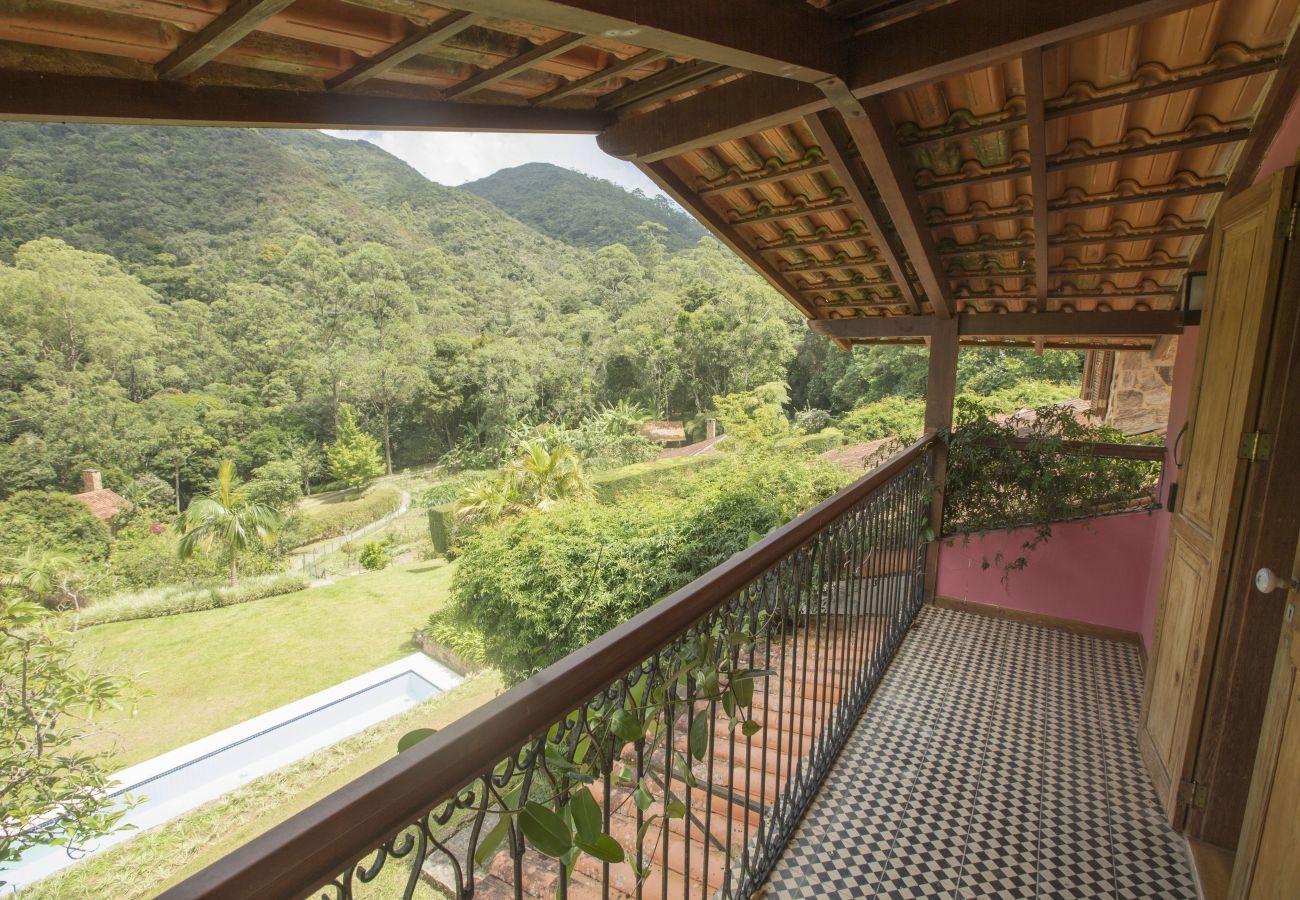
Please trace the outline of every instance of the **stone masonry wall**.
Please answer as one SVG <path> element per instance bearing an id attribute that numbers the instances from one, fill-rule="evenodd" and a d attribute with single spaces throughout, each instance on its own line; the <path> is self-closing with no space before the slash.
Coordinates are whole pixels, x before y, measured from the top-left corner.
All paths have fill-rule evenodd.
<path id="1" fill-rule="evenodd" d="M 1164 429 L 1167 425 L 1174 362 L 1177 354 L 1178 338 L 1174 336 L 1158 355 L 1144 351 L 1116 351 L 1109 404 L 1103 422 L 1130 435 L 1143 434 Z"/>

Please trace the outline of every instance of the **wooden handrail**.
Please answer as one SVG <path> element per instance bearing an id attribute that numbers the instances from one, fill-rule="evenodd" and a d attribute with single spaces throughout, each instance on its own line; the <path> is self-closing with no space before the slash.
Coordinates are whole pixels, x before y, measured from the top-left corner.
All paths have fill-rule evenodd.
<path id="1" fill-rule="evenodd" d="M 1145 445 L 1084 441 L 1064 440 L 1059 443 L 1064 450 L 1108 458 L 1153 461 L 1164 461 L 1166 450 L 1165 445 Z M 1029 438 L 1009 438 L 1005 439 L 991 438 L 986 442 L 986 446 L 1022 451 L 1028 448 L 1033 440 Z"/>
<path id="2" fill-rule="evenodd" d="M 677 637 L 803 545 L 923 456 L 937 437 L 928 434 L 841 491 L 654 605 L 408 750 L 363 775 L 161 895 L 168 900 L 239 897 L 243 900 L 279 900 L 306 895 L 375 851 L 381 845 L 520 748 Z"/>

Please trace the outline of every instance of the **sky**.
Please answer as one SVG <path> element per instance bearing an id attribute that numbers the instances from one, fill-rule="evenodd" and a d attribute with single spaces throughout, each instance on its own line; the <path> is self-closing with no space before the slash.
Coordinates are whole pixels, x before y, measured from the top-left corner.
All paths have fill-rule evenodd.
<path id="1" fill-rule="evenodd" d="M 479 179 L 500 170 L 530 162 L 546 162 L 612 181 L 630 190 L 638 188 L 651 195 L 662 194 L 655 185 L 630 163 L 609 156 L 599 149 L 593 135 L 541 135 L 478 133 L 351 131 L 328 131 L 331 135 L 342 138 L 366 140 L 405 161 L 433 181 L 452 186 Z"/>

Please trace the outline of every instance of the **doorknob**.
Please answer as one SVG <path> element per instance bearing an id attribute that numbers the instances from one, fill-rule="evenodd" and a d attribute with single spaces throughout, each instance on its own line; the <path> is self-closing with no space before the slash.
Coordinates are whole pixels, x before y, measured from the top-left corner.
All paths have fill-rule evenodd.
<path id="1" fill-rule="evenodd" d="M 1258 591 L 1265 594 L 1281 589 L 1300 593 L 1300 578 L 1292 577 L 1285 579 L 1279 576 L 1270 569 L 1266 567 L 1258 570 L 1255 579 L 1255 584 Z"/>

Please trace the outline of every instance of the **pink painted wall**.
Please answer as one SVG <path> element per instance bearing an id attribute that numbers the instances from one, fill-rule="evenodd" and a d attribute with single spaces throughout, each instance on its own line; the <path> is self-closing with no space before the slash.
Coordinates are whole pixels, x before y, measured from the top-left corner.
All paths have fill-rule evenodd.
<path id="1" fill-rule="evenodd" d="M 1052 537 L 1031 552 L 1025 569 L 1011 572 L 1003 584 L 1003 570 L 995 565 L 983 570 L 982 562 L 1001 552 L 1009 561 L 1020 556 L 1023 543 L 1033 534 L 1027 529 L 973 536 L 966 542 L 959 536 L 940 550 L 937 595 L 1136 632 L 1141 628 L 1154 533 L 1152 514 L 1142 511 L 1054 525 Z"/>
<path id="2" fill-rule="evenodd" d="M 982 568 L 982 562 L 1001 553 L 1008 559 L 1020 557 L 1022 544 L 1033 536 L 1032 529 L 1021 529 L 971 537 L 968 543 L 959 538 L 941 548 L 936 593 L 941 596 L 1115 628 L 1140 634 L 1149 652 L 1169 528 L 1170 515 L 1163 509 L 1100 517 L 1053 526 L 1053 537 L 1030 553 L 1026 569 L 1010 573 L 1005 585 L 999 567 Z M 1180 340 L 1173 370 L 1165 472 L 1158 494 L 1162 507 L 1167 504 L 1169 488 L 1177 473 L 1172 461 L 1173 442 L 1185 421 L 1199 327 L 1188 327 Z"/>

